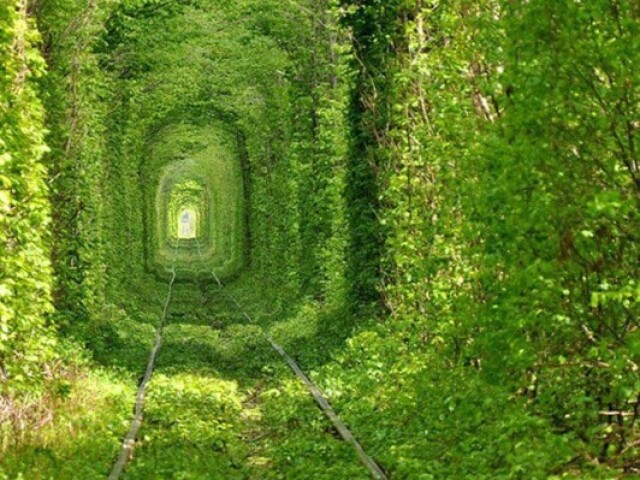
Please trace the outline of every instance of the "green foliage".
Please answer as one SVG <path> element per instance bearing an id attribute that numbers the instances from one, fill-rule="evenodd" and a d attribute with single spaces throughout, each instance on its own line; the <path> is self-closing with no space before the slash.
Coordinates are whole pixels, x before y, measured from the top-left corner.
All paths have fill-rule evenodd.
<path id="1" fill-rule="evenodd" d="M 321 377 L 336 406 L 376 456 L 398 478 L 484 478 L 548 478 L 550 472 L 572 460 L 579 442 L 571 437 L 555 435 L 544 420 L 531 416 L 500 387 L 488 385 L 473 372 L 462 368 L 453 370 L 442 365 L 434 369 L 439 361 L 416 354 L 397 363 L 392 353 L 402 349 L 402 342 L 384 341 L 385 330 L 379 328 L 360 334 L 349 341 L 349 347 L 336 363 L 323 371 Z"/>
<path id="2" fill-rule="evenodd" d="M 43 51 L 50 72 L 41 85 L 43 99 L 47 112 L 48 144 L 51 150 L 47 158 L 51 189 L 53 249 L 52 258 L 56 279 L 54 293 L 57 322 L 65 326 L 87 321 L 94 317 L 104 304 L 105 276 L 105 255 L 102 236 L 104 228 L 103 175 L 105 161 L 105 99 L 107 88 L 104 77 L 97 64 L 98 60 L 93 50 L 106 8 L 91 4 L 87 6 L 72 0 L 46 2 L 38 12 L 38 23 L 43 36 Z"/>
<path id="3" fill-rule="evenodd" d="M 10 480 L 25 478 L 43 478 L 61 480 L 80 477 L 89 480 L 103 479 L 113 457 L 120 447 L 122 431 L 125 427 L 131 410 L 131 399 L 134 394 L 134 381 L 125 382 L 111 373 L 95 369 L 88 375 L 70 376 L 64 390 L 59 391 L 56 398 L 49 398 L 45 404 L 40 416 L 30 431 L 18 433 L 11 440 L 10 448 L 5 448 L 0 463 L 0 478 Z"/>
<path id="4" fill-rule="evenodd" d="M 634 0 L 441 1 L 399 0 L 237 0 L 115 0 L 103 3 L 57 0 L 35 4 L 3 2 L 0 16 L 0 401 L 36 407 L 54 397 L 73 426 L 93 411 L 122 420 L 122 393 L 144 365 L 166 287 L 159 281 L 175 263 L 179 274 L 148 406 L 148 418 L 132 477 L 208 478 L 216 470 L 224 478 L 358 478 L 364 475 L 350 449 L 338 440 L 308 396 L 264 342 L 265 328 L 310 371 L 366 448 L 396 478 L 604 478 L 637 473 L 640 385 L 638 143 L 640 12 Z M 105 419 L 92 418 L 96 440 L 49 450 L 67 424 L 52 422 L 42 439 L 21 445 L 3 466 L 10 475 L 34 471 L 52 472 L 71 451 L 93 461 L 112 452 L 117 429 Z M 96 361 L 114 372 L 105 389 L 124 389 L 91 405 L 88 399 L 71 400 L 82 382 L 71 382 L 71 396 L 51 394 L 65 375 L 49 374 L 58 338 L 51 325 L 86 345 Z M 230 287 L 259 323 L 251 326 L 211 285 L 211 270 L 236 282 Z M 187 206 L 198 213 L 197 239 L 178 243 L 176 216 Z M 55 479 L 73 470 L 95 479 L 108 461 L 95 468 L 71 461 Z M 50 392 L 41 388 L 48 371 Z"/>
<path id="5" fill-rule="evenodd" d="M 349 237 L 347 261 L 347 277 L 351 300 L 355 308 L 380 301 L 380 290 L 382 273 L 381 266 L 385 233 L 380 221 L 380 214 L 383 210 L 382 193 L 384 189 L 385 173 L 391 153 L 389 133 L 392 120 L 392 110 L 395 99 L 392 82 L 399 67 L 397 55 L 394 51 L 394 42 L 404 39 L 400 30 L 402 23 L 403 2 L 395 1 L 383 3 L 376 1 L 357 2 L 346 0 L 340 3 L 345 10 L 342 20 L 353 32 L 353 64 L 354 76 L 349 110 L 350 144 L 346 174 L 345 199 L 348 205 Z"/>
<path id="6" fill-rule="evenodd" d="M 149 392 L 145 413 L 146 418 L 142 441 L 137 453 L 139 457 L 127 474 L 128 479 L 155 478 L 159 475 L 170 477 L 179 472 L 177 478 L 194 479 L 222 478 L 236 479 L 245 478 L 233 462 L 240 460 L 241 448 L 238 444 L 237 433 L 239 415 L 242 410 L 241 398 L 234 383 L 219 380 L 214 377 L 198 375 L 181 374 L 168 377 L 158 374 L 154 379 Z"/>
<path id="7" fill-rule="evenodd" d="M 357 156 L 359 170 L 371 173 L 381 203 L 376 218 L 370 217 L 369 230 L 385 236 L 377 282 L 392 316 L 386 330 L 400 342 L 395 353 L 381 354 L 381 360 L 397 357 L 409 362 L 424 355 L 426 374 L 441 368 L 465 378 L 459 389 L 469 395 L 497 397 L 484 388 L 500 387 L 513 403 L 524 402 L 525 417 L 510 413 L 514 425 L 536 419 L 549 422 L 546 427 L 583 441 L 578 457 L 616 464 L 627 472 L 635 470 L 636 407 L 638 402 L 637 305 L 634 299 L 637 270 L 637 172 L 629 164 L 639 132 L 628 120 L 636 115 L 638 91 L 632 66 L 637 56 L 637 9 L 628 2 L 591 2 L 589 6 L 571 2 L 514 3 L 497 1 L 470 2 L 458 1 L 427 6 L 416 2 L 381 5 L 377 2 L 346 4 L 346 20 L 353 30 L 359 77 L 364 77 L 352 110 L 352 124 L 369 136 L 362 146 L 377 153 Z M 455 380 L 443 377 L 430 380 L 444 393 Z M 367 114 L 383 121 L 384 129 L 367 119 Z M 373 28 L 369 18 L 388 17 Z M 537 468 L 523 456 L 526 471 Z M 376 86 L 377 103 L 372 102 L 371 86 Z M 366 63 L 370 56 L 376 69 Z M 383 32 L 380 23 L 392 29 Z"/>
<path id="8" fill-rule="evenodd" d="M 44 140 L 44 111 L 37 94 L 36 80 L 44 74 L 44 62 L 38 50 L 40 36 L 27 12 L 27 1 L 11 1 L 0 4 L 0 400 L 20 394 L 36 391 L 42 386 L 45 364 L 53 359 L 55 352 L 55 338 L 47 319 L 52 310 L 52 274 L 49 256 L 51 215 L 47 197 L 46 167 L 42 156 L 47 150 Z M 0 423 L 6 420 L 0 412 Z"/>

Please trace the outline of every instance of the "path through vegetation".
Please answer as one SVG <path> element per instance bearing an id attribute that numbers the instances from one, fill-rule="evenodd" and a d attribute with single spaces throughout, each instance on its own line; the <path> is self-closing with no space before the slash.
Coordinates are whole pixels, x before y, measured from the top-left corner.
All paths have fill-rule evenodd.
<path id="1" fill-rule="evenodd" d="M 279 407 L 277 398 L 270 397 L 284 381 L 295 385 L 292 375 L 266 341 L 260 325 L 249 324 L 244 316 L 214 282 L 199 285 L 186 284 L 176 285 L 164 330 L 162 349 L 148 395 L 148 404 L 145 410 L 145 423 L 132 464 L 123 478 L 140 479 L 162 478 L 219 479 L 254 479 L 271 478 L 272 452 L 279 449 L 282 435 L 288 436 L 279 419 L 266 418 L 268 408 L 274 415 Z M 301 398 L 300 411 L 290 412 L 296 417 L 294 430 L 322 450 L 331 452 L 331 456 L 313 459 L 313 451 L 307 453 L 304 458 L 278 458 L 286 464 L 309 463 L 304 468 L 326 477 L 349 472 L 351 478 L 370 478 L 365 469 L 358 465 L 358 457 L 343 444 L 329 422 L 315 411 L 317 407 L 309 399 Z M 297 394 L 302 398 L 305 392 L 296 385 Z M 304 418 L 314 419 L 304 424 Z"/>

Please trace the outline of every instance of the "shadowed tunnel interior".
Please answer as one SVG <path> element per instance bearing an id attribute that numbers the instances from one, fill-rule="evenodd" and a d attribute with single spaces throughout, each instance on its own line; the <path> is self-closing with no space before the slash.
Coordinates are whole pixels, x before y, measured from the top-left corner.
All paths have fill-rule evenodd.
<path id="1" fill-rule="evenodd" d="M 154 188 L 148 190 L 147 207 L 152 214 L 148 216 L 147 239 L 155 267 L 164 271 L 175 264 L 182 277 L 188 276 L 196 271 L 212 270 L 218 275 L 224 277 L 236 273 L 242 265 L 245 237 L 243 185 L 238 155 L 233 142 L 221 127 L 182 124 L 168 127 L 157 136 L 159 140 L 150 144 L 144 165 L 146 177 Z"/>

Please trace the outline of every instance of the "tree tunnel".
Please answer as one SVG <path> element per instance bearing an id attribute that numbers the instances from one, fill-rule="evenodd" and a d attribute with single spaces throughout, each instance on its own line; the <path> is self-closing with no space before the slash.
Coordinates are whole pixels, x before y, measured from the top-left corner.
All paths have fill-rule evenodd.
<path id="1" fill-rule="evenodd" d="M 0 0 L 0 478 L 107 479 L 108 468 L 130 462 L 122 480 L 181 479 L 365 479 L 356 455 L 370 467 L 379 461 L 391 478 L 558 478 L 573 479 L 636 478 L 640 473 L 640 81 L 640 0 L 471 0 L 424 2 L 400 0 Z M 303 389 L 307 388 L 329 418 L 324 422 Z"/>
<path id="2" fill-rule="evenodd" d="M 204 271 L 213 271 L 220 276 L 227 276 L 234 273 L 241 267 L 243 259 L 244 225 L 243 183 L 233 138 L 220 126 L 183 125 L 167 126 L 150 141 L 142 166 L 143 177 L 146 189 L 146 204 L 147 212 L 146 239 L 151 267 L 157 271 L 165 271 L 175 265 L 182 276 Z"/>

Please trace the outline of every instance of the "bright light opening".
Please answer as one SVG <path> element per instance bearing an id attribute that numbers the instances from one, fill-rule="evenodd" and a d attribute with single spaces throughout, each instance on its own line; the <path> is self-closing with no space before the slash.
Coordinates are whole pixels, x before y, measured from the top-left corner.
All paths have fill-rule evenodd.
<path id="1" fill-rule="evenodd" d="M 184 209 L 179 212 L 178 218 L 178 239 L 195 239 L 197 236 L 197 215 L 195 210 L 191 209 Z"/>

